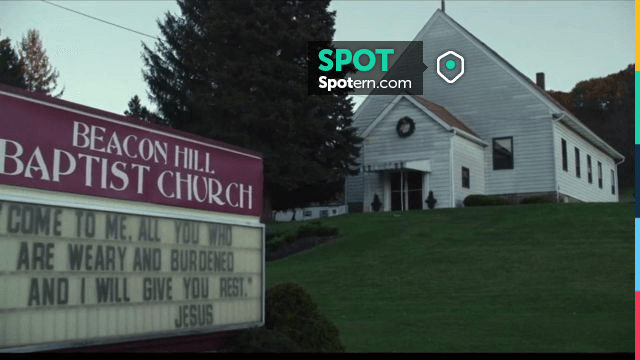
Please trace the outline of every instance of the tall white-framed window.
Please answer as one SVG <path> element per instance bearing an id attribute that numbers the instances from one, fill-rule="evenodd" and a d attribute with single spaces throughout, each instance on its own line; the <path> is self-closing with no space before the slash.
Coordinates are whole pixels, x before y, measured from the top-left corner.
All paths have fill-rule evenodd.
<path id="1" fill-rule="evenodd" d="M 592 169 L 591 156 L 589 155 L 587 155 L 587 169 L 588 181 L 590 184 L 593 183 Z"/>
<path id="2" fill-rule="evenodd" d="M 468 168 L 464 167 L 462 167 L 462 187 L 468 189 L 470 188 L 470 172 Z"/>
<path id="3" fill-rule="evenodd" d="M 563 169 L 564 171 L 568 171 L 568 167 L 567 150 L 567 144 L 565 139 L 561 139 L 562 155 L 562 163 Z"/>
<path id="4" fill-rule="evenodd" d="M 603 187 L 603 178 L 602 169 L 602 165 L 600 161 L 599 160 L 597 164 L 598 166 L 598 185 L 601 190 Z"/>
<path id="5" fill-rule="evenodd" d="M 615 172 L 612 168 L 611 173 L 611 191 L 614 196 L 615 194 L 615 187 L 616 181 L 615 176 Z"/>
<path id="6" fill-rule="evenodd" d="M 575 161 L 576 173 L 576 177 L 580 178 L 581 177 L 580 158 L 580 151 L 576 146 L 575 149 Z"/>

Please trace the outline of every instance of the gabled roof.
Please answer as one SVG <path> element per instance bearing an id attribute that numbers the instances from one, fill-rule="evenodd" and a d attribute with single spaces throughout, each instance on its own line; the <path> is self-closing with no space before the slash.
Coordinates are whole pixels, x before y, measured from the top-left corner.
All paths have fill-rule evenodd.
<path id="1" fill-rule="evenodd" d="M 412 97 L 422 105 L 438 116 L 441 119 L 451 126 L 457 128 L 466 132 L 479 138 L 479 137 L 463 120 L 456 117 L 447 110 L 446 108 L 428 100 L 422 96 L 412 95 Z"/>
<path id="2" fill-rule="evenodd" d="M 546 91 L 540 87 L 528 77 L 523 74 L 507 61 L 483 42 L 467 30 L 457 22 L 439 9 L 438 8 L 432 18 L 439 15 L 451 23 L 465 35 L 469 37 L 486 51 L 493 57 L 500 62 L 513 74 L 527 85 L 536 95 L 557 108 L 563 114 L 557 118 L 562 121 L 569 127 L 585 138 L 597 147 L 620 162 L 624 161 L 625 157 L 608 144 L 586 126 L 574 115 L 569 111 L 559 102 L 555 99 Z"/>
<path id="3" fill-rule="evenodd" d="M 553 103 L 563 111 L 569 114 L 570 113 L 565 107 L 529 78 L 522 73 L 496 52 L 483 42 L 465 28 L 444 12 L 441 12 L 439 8 L 437 11 L 440 11 L 442 16 L 452 22 L 458 27 L 467 35 L 472 38 L 479 43 L 489 52 L 495 57 L 501 61 L 512 71 L 516 73 L 519 77 L 530 85 L 536 91 L 543 96 Z"/>
<path id="4" fill-rule="evenodd" d="M 617 151 L 589 129 L 574 115 L 570 112 L 561 104 L 529 78 L 523 74 L 497 53 L 441 10 L 437 9 L 421 30 L 418 33 L 413 40 L 418 42 L 422 36 L 427 33 L 432 24 L 439 18 L 443 19 L 483 51 L 499 65 L 530 90 L 533 94 L 550 108 L 554 112 L 558 111 L 560 116 L 554 116 L 555 121 L 562 122 L 574 131 L 579 134 L 598 148 L 610 156 L 619 161 L 624 161 L 624 156 Z M 362 110 L 371 100 L 371 96 L 368 96 L 358 108 L 354 115 L 354 121 L 362 111 Z M 369 127 L 371 124 L 361 124 Z"/>
<path id="5" fill-rule="evenodd" d="M 410 94 L 405 91 L 395 97 L 393 101 L 384 108 L 373 121 L 359 135 L 366 138 L 371 131 L 380 123 L 398 102 L 403 98 L 409 101 L 448 131 L 453 131 L 462 136 L 483 146 L 489 145 L 479 137 L 463 120 L 458 118 L 452 114 L 445 108 L 420 96 Z"/>

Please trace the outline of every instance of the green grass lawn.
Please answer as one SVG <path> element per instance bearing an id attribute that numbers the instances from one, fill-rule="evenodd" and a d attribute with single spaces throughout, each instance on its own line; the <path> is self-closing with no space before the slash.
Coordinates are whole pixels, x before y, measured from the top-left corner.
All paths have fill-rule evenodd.
<path id="1" fill-rule="evenodd" d="M 302 285 L 326 316 L 339 327 L 342 342 L 349 352 L 634 352 L 634 203 L 622 204 L 545 204 L 348 215 L 323 219 L 322 222 L 339 228 L 342 236 L 336 241 L 267 265 L 267 287 L 290 281 Z M 304 222 L 269 225 L 272 231 L 292 230 Z"/>

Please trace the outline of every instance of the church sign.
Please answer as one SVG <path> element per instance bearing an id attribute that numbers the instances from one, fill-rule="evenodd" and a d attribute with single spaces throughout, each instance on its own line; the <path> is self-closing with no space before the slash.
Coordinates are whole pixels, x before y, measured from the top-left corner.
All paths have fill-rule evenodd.
<path id="1" fill-rule="evenodd" d="M 166 132 L 140 123 L 119 121 L 102 116 L 34 101 L 0 92 L 0 127 L 0 183 L 4 184 L 103 197 L 257 216 L 261 214 L 262 160 L 260 156 L 247 151 L 224 147 L 198 138 Z"/>
<path id="2" fill-rule="evenodd" d="M 260 326 L 264 323 L 264 226 L 258 221 L 262 208 L 262 159 L 259 154 L 97 110 L 0 86 L 0 202 L 0 351 L 33 351 L 203 334 Z"/>

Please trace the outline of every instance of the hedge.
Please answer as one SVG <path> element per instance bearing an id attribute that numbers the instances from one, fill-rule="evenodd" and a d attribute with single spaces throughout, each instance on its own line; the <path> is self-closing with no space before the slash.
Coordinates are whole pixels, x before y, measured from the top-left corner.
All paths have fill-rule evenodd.
<path id="1" fill-rule="evenodd" d="M 555 201 L 554 200 L 548 197 L 540 196 L 533 196 L 522 199 L 520 203 L 523 204 L 531 204 L 548 203 L 552 203 Z"/>
<path id="2" fill-rule="evenodd" d="M 297 230 L 296 234 L 298 238 L 316 236 L 337 236 L 339 231 L 338 232 L 338 228 L 324 225 L 317 221 L 315 221 L 308 224 L 301 225 Z"/>
<path id="3" fill-rule="evenodd" d="M 511 202 L 498 196 L 494 195 L 470 195 L 465 198 L 463 202 L 465 206 L 469 207 L 474 206 L 491 206 L 504 205 L 508 205 L 512 204 Z"/>

